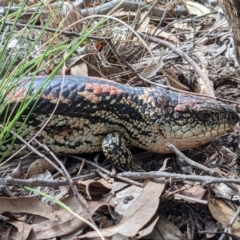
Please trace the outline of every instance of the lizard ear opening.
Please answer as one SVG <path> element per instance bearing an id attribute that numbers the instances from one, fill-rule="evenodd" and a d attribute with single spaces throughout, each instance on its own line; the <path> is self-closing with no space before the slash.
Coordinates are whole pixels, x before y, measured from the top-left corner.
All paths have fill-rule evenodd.
<path id="1" fill-rule="evenodd" d="M 212 116 L 212 114 L 207 112 L 199 112 L 198 115 L 198 117 L 202 120 L 206 121 L 210 119 Z"/>

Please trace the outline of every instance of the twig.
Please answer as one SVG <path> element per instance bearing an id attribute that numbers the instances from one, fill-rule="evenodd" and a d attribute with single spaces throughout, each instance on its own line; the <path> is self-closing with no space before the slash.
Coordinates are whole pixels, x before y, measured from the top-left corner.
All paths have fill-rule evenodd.
<path id="1" fill-rule="evenodd" d="M 100 166 L 93 162 L 87 160 L 80 157 L 75 156 L 73 155 L 69 155 L 69 156 L 78 160 L 83 161 L 83 160 L 87 163 L 99 169 L 103 172 L 109 175 L 111 175 L 111 172 Z M 145 186 L 144 185 L 138 182 L 130 180 L 131 179 L 126 178 L 116 175 L 112 177 L 116 177 L 116 178 L 128 183 L 134 185 L 141 187 Z"/>
<path id="2" fill-rule="evenodd" d="M 217 173 L 213 170 L 208 168 L 207 167 L 192 160 L 186 156 L 180 151 L 172 144 L 171 143 L 167 143 L 166 145 L 169 149 L 173 150 L 171 151 L 173 152 L 179 156 L 179 160 L 183 162 L 183 161 L 189 165 L 196 168 L 201 170 L 211 175 L 214 175 L 212 174 Z"/>
<path id="3" fill-rule="evenodd" d="M 186 201 L 190 201 L 195 203 L 199 203 L 205 205 L 207 205 L 208 201 L 207 203 L 207 200 L 203 200 L 192 197 L 187 196 L 179 194 L 174 194 L 173 196 L 175 200 L 179 200 L 181 199 Z"/>
<path id="4" fill-rule="evenodd" d="M 168 8 L 169 4 L 164 11 L 163 15 L 162 15 L 161 19 L 158 24 L 155 30 L 152 35 L 153 36 L 155 36 L 156 33 L 159 29 L 160 31 L 159 32 L 156 37 L 160 35 L 159 34 L 164 30 L 161 30 L 160 29 L 160 25 L 161 26 L 163 22 L 166 17 L 167 14 L 169 10 L 169 6 Z"/>
<path id="5" fill-rule="evenodd" d="M 179 156 L 179 160 L 184 162 L 191 166 L 199 169 L 211 175 L 215 174 L 215 176 L 222 177 L 220 174 L 215 171 L 208 168 L 207 167 L 192 160 L 186 156 L 180 151 L 172 144 L 171 143 L 167 143 L 166 146 L 170 148 L 173 152 Z M 235 190 L 237 191 L 239 190 L 238 186 L 237 186 L 233 184 L 227 184 L 230 188 Z"/>
<path id="6" fill-rule="evenodd" d="M 69 185 L 69 181 L 67 180 L 47 180 L 29 179 L 24 179 L 6 178 L 0 178 L 0 185 L 6 186 L 7 185 L 16 185 L 32 187 L 42 186 L 47 187 L 52 187 L 56 188 L 62 186 L 67 186 Z"/>
<path id="7" fill-rule="evenodd" d="M 205 185 L 216 183 L 231 183 L 240 184 L 240 179 L 228 179 L 216 177 L 207 176 L 203 176 L 189 175 L 173 173 L 156 171 L 151 171 L 153 172 L 126 172 L 117 174 L 116 176 L 119 176 L 128 178 L 136 180 L 141 179 L 145 179 L 160 178 L 164 177 L 168 179 L 170 178 L 173 179 L 180 179 L 190 181 L 202 182 Z"/>
<path id="8" fill-rule="evenodd" d="M 95 13 L 100 14 L 106 14 L 120 3 L 120 0 L 113 0 L 111 1 L 106 3 L 100 6 L 92 8 L 82 9 L 81 8 L 80 13 L 83 17 L 84 16 L 90 15 Z M 150 8 L 147 4 L 127 0 L 125 1 L 118 7 L 126 11 L 132 11 L 134 12 L 139 10 L 141 11 L 145 11 L 149 9 Z M 163 15 L 164 11 L 165 10 L 157 7 L 154 7 L 152 12 L 153 14 L 154 15 L 160 17 Z"/>
<path id="9" fill-rule="evenodd" d="M 141 173 L 133 172 L 126 172 L 120 173 L 113 177 L 117 177 L 120 179 L 126 179 L 126 178 L 134 180 L 140 180 L 157 178 L 176 179 L 180 179 L 195 182 L 200 182 L 206 185 L 218 183 L 226 183 L 224 184 L 230 183 L 239 184 L 240 186 L 240 179 L 228 179 L 215 177 L 205 176 L 188 175 L 182 174 L 173 173 L 157 171 L 154 171 L 150 172 L 139 172 Z M 32 187 L 42 186 L 45 187 L 54 187 L 65 186 L 69 185 L 69 184 L 68 180 L 49 180 L 27 179 L 22 179 L 4 178 L 0 178 L 0 185 L 6 186 L 9 185 L 22 185 Z M 83 176 L 79 176 L 71 179 L 75 182 L 80 179 L 84 179 L 85 175 Z M 96 173 L 91 173 L 94 174 Z M 90 176 L 93 177 L 95 176 Z"/>
<path id="10" fill-rule="evenodd" d="M 121 0 L 113 0 L 111 1 L 106 3 L 92 8 L 81 9 L 80 6 L 82 2 L 83 1 L 78 1 L 72 5 L 75 7 L 78 7 L 80 13 L 83 17 L 95 14 L 106 14 L 109 12 L 121 2 Z M 126 11 L 132 11 L 134 12 L 140 9 L 140 11 L 147 11 L 145 10 L 150 8 L 147 4 L 126 0 L 118 7 Z M 165 10 L 158 7 L 154 7 L 153 10 L 153 15 L 158 17 L 162 16 Z M 25 16 L 27 14 L 32 14 L 36 13 L 37 8 L 33 8 L 28 7 L 24 12 Z M 10 9 L 10 13 L 19 11 L 19 7 L 13 6 Z M 0 8 L 0 15 L 5 15 L 6 12 L 4 8 Z M 59 4 L 55 3 L 48 5 L 52 8 L 57 7 L 59 7 Z M 40 9 L 42 10 L 40 11 L 44 13 L 44 9 Z"/>

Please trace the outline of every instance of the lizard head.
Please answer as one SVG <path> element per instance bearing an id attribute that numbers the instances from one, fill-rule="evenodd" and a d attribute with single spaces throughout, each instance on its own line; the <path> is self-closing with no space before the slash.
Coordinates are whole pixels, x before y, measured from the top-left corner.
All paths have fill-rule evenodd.
<path id="1" fill-rule="evenodd" d="M 196 147 L 213 140 L 215 138 L 223 134 L 227 131 L 232 129 L 237 122 L 239 121 L 239 117 L 236 111 L 228 105 L 216 100 L 205 97 L 185 96 L 180 98 L 173 104 L 173 100 L 169 105 L 170 111 L 167 111 L 166 118 L 169 121 L 165 121 L 166 137 L 167 141 L 175 145 L 179 150 L 183 150 L 192 148 Z"/>

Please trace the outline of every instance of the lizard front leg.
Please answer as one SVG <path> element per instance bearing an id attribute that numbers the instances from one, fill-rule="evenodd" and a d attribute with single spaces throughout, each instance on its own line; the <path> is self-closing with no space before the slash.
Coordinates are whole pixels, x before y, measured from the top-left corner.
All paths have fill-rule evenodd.
<path id="1" fill-rule="evenodd" d="M 136 172 L 140 171 L 144 171 L 142 168 L 133 161 L 133 156 L 129 149 L 126 147 L 124 138 L 120 133 L 116 132 L 112 132 L 105 136 L 102 142 L 102 149 L 105 156 L 110 162 L 116 166 L 125 170 L 135 171 Z"/>

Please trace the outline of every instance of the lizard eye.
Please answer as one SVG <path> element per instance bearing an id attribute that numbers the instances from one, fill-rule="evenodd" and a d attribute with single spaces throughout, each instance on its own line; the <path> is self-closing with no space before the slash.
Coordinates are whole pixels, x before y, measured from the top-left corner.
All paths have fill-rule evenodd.
<path id="1" fill-rule="evenodd" d="M 210 113 L 205 112 L 202 112 L 198 113 L 199 118 L 205 121 L 209 120 L 212 116 Z"/>

